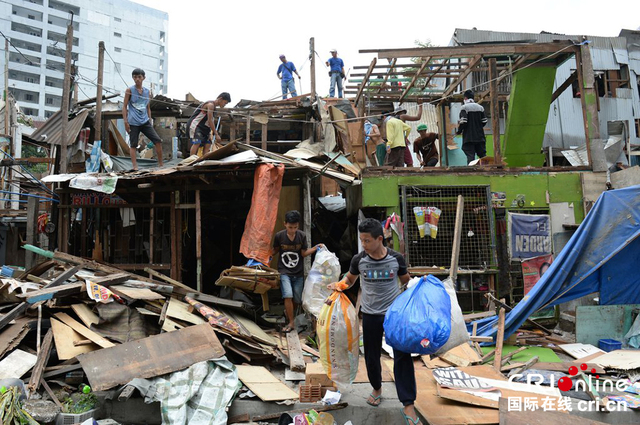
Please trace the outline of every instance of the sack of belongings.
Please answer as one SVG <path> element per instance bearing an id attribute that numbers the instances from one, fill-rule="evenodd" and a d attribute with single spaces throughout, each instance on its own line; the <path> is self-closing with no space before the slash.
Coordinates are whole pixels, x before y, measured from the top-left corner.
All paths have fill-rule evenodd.
<path id="1" fill-rule="evenodd" d="M 460 308 L 452 284 L 440 281 L 433 275 L 421 277 L 415 285 L 409 285 L 407 290 L 397 297 L 385 315 L 384 326 L 386 342 L 395 349 L 407 353 L 432 354 L 443 352 L 464 342 L 469 339 Z M 447 287 L 451 286 L 450 292 Z"/>
<path id="2" fill-rule="evenodd" d="M 336 281 L 340 273 L 340 264 L 336 255 L 328 250 L 320 248 L 317 252 L 314 262 L 305 283 L 302 298 L 302 304 L 304 309 L 315 316 L 318 317 L 326 299 L 331 295 L 331 291 L 327 289 L 327 285 Z"/>
<path id="3" fill-rule="evenodd" d="M 346 295 L 338 291 L 334 291 L 329 297 L 330 304 L 324 304 L 320 312 L 317 325 L 317 335 L 320 357 L 325 371 L 330 379 L 339 384 L 348 385 L 354 381 L 358 370 L 359 360 L 359 329 L 356 311 Z"/>

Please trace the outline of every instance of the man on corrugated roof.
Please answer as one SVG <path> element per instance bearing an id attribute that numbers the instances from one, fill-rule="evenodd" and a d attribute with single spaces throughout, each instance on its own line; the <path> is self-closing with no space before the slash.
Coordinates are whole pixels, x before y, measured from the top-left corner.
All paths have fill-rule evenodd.
<path id="1" fill-rule="evenodd" d="M 456 134 L 463 134 L 463 143 L 462 150 L 466 155 L 468 164 L 475 160 L 476 153 L 479 159 L 486 156 L 486 140 L 483 128 L 488 121 L 483 107 L 474 101 L 474 94 L 472 90 L 466 90 L 464 93 L 464 103 L 460 111 L 458 127 Z"/>
<path id="2" fill-rule="evenodd" d="M 338 57 L 336 48 L 330 51 L 332 57 L 326 61 L 326 66 L 330 66 L 329 75 L 331 79 L 330 86 L 330 97 L 335 97 L 335 87 L 337 83 L 338 89 L 338 97 L 341 98 L 343 97 L 343 89 L 342 80 L 345 78 L 344 63 L 342 59 Z"/>
<path id="3" fill-rule="evenodd" d="M 295 85 L 295 81 L 293 77 L 294 72 L 298 76 L 299 80 L 301 78 L 296 69 L 295 65 L 287 60 L 284 54 L 281 54 L 279 57 L 282 62 L 278 68 L 277 73 L 278 78 L 281 79 L 282 99 L 287 99 L 287 94 L 291 94 L 291 97 L 296 97 L 297 95 Z"/>

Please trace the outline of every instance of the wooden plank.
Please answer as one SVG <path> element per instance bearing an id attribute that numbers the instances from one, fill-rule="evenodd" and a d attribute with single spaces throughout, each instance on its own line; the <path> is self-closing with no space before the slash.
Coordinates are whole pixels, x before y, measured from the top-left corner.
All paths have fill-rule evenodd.
<path id="1" fill-rule="evenodd" d="M 493 337 L 486 336 L 471 336 L 470 339 L 470 341 L 475 342 L 489 342 L 489 343 L 493 342 Z"/>
<path id="2" fill-rule="evenodd" d="M 320 357 L 320 355 L 318 351 L 310 347 L 301 341 L 300 343 L 302 350 L 308 353 L 314 355 L 312 356 Z"/>
<path id="3" fill-rule="evenodd" d="M 495 356 L 495 349 L 494 349 L 490 351 L 481 358 L 481 363 L 484 363 L 488 361 L 491 357 Z"/>
<path id="4" fill-rule="evenodd" d="M 56 313 L 54 316 L 62 322 L 68 326 L 81 335 L 90 340 L 101 347 L 106 348 L 113 347 L 116 345 L 102 336 L 84 326 L 80 323 L 75 320 L 65 313 Z"/>
<path id="5" fill-rule="evenodd" d="M 94 391 L 103 391 L 128 382 L 134 378 L 149 378 L 183 369 L 197 362 L 218 358 L 224 354 L 224 350 L 210 324 L 203 324 L 172 332 L 164 333 L 78 356 L 81 365 L 87 376 Z"/>
<path id="6" fill-rule="evenodd" d="M 31 328 L 31 324 L 35 322 L 32 318 L 23 317 L 15 320 L 15 323 L 8 326 L 0 335 L 0 359 L 4 357 L 5 354 L 16 348 L 29 332 Z"/>
<path id="7" fill-rule="evenodd" d="M 48 371 L 43 375 L 43 379 L 47 379 L 56 376 L 61 375 L 77 370 L 81 369 L 81 365 L 79 363 L 71 365 L 62 367 L 54 370 Z M 54 333 L 54 337 L 55 339 L 55 335 Z M 67 325 L 62 325 L 65 326 Z"/>
<path id="8" fill-rule="evenodd" d="M 80 304 L 75 304 L 71 306 L 73 310 L 87 328 L 90 328 L 92 324 L 99 324 L 99 318 L 87 305 L 83 303 L 78 303 Z"/>
<path id="9" fill-rule="evenodd" d="M 387 71 L 384 76 L 383 80 L 380 84 L 377 91 L 379 94 L 383 88 L 384 87 L 396 64 L 397 60 L 397 58 L 393 58 L 390 63 Z M 377 69 L 378 66 L 373 67 Z"/>
<path id="10" fill-rule="evenodd" d="M 119 273 L 113 274 L 109 276 L 103 277 L 91 278 L 89 279 L 91 283 L 98 284 L 102 286 L 109 287 L 112 285 L 116 285 L 125 282 L 133 277 L 130 273 L 126 273 L 122 272 L 124 273 Z"/>
<path id="11" fill-rule="evenodd" d="M 167 304 L 166 316 L 196 325 L 198 325 L 207 322 L 200 316 L 189 312 L 190 304 L 182 302 L 173 298 L 171 298 Z"/>
<path id="12" fill-rule="evenodd" d="M 43 387 L 51 399 L 61 411 L 63 407 L 58 398 L 53 392 L 47 383 L 43 378 L 40 383 Z"/>
<path id="13" fill-rule="evenodd" d="M 461 239 L 462 228 L 464 208 L 464 199 L 462 195 L 458 195 L 456 213 L 453 242 L 451 262 L 450 272 L 449 275 L 455 285 L 457 279 L 458 267 Z"/>
<path id="14" fill-rule="evenodd" d="M 558 411 L 538 409 L 534 411 L 521 409 L 522 410 L 509 409 L 509 402 L 507 398 L 501 398 L 499 402 L 499 425 L 546 425 L 550 424 L 559 425 L 573 425 L 577 424 L 584 425 L 605 425 L 605 423 L 589 419 L 582 416 L 571 415 L 564 411 Z"/>
<path id="15" fill-rule="evenodd" d="M 566 80 L 553 92 L 550 103 L 553 103 L 568 87 L 572 85 L 574 81 L 577 81 L 577 71 L 573 71 L 573 72 L 567 80 Z"/>
<path id="16" fill-rule="evenodd" d="M 502 364 L 503 366 L 508 362 L 510 361 L 512 357 L 521 352 L 527 349 L 528 347 L 524 346 L 526 347 L 521 347 L 514 351 L 513 351 L 502 358 Z"/>
<path id="17" fill-rule="evenodd" d="M 457 87 L 473 70 L 474 67 L 479 63 L 482 58 L 482 54 L 478 54 L 473 57 L 470 61 L 468 66 L 462 72 L 457 79 L 446 88 L 442 96 L 443 98 L 447 98 Z"/>
<path id="18" fill-rule="evenodd" d="M 223 314 L 239 323 L 241 327 L 257 341 L 273 346 L 277 346 L 277 340 L 272 336 L 268 334 L 253 321 L 245 317 L 235 313 L 227 311 L 221 311 Z"/>
<path id="19" fill-rule="evenodd" d="M 371 62 L 364 78 L 363 79 L 362 83 L 359 85 L 357 93 L 355 97 L 355 99 L 354 104 L 357 105 L 364 90 L 367 85 L 369 78 L 375 67 L 378 60 L 374 57 Z"/>
<path id="20" fill-rule="evenodd" d="M 606 353 L 594 360 L 594 362 L 605 368 L 609 368 L 623 370 L 627 370 L 640 369 L 640 350 L 624 349 L 626 350 L 617 350 Z"/>
<path id="21" fill-rule="evenodd" d="M 84 283 L 80 282 L 76 283 L 72 283 L 44 289 L 17 295 L 19 298 L 26 298 L 26 302 L 29 304 L 34 304 L 38 302 L 76 294 L 84 292 L 86 287 Z"/>
<path id="22" fill-rule="evenodd" d="M 134 300 L 143 300 L 147 301 L 156 300 L 160 300 L 165 298 L 164 296 L 153 291 L 147 288 L 134 288 L 122 285 L 117 285 L 110 288 L 115 293 L 119 295 L 123 295 Z"/>
<path id="23" fill-rule="evenodd" d="M 0 363 L 0 379 L 13 378 L 19 379 L 35 365 L 37 361 L 37 356 L 22 350 L 16 349 L 2 360 Z"/>
<path id="24" fill-rule="evenodd" d="M 287 333 L 287 345 L 288 353 L 290 364 L 290 369 L 294 371 L 299 372 L 305 371 L 306 365 L 303 356 L 299 338 L 297 331 L 294 329 Z"/>
<path id="25" fill-rule="evenodd" d="M 459 345 L 439 356 L 442 360 L 451 365 L 456 366 L 465 367 L 480 362 L 481 358 L 477 352 L 465 342 L 465 343 Z"/>
<path id="26" fill-rule="evenodd" d="M 195 201 L 196 205 L 195 212 L 196 236 L 196 259 L 197 263 L 196 276 L 196 288 L 198 292 L 202 292 L 202 243 L 201 216 L 201 205 L 200 190 L 195 190 Z M 266 150 L 266 124 L 262 126 L 263 138 L 263 145 L 265 145 L 264 149 Z"/>
<path id="27" fill-rule="evenodd" d="M 494 149 L 494 164 L 502 164 L 502 156 L 500 138 L 500 117 L 498 95 L 498 84 L 497 80 L 498 74 L 497 69 L 496 58 L 489 58 L 489 74 L 490 96 L 490 103 L 492 136 Z"/>
<path id="28" fill-rule="evenodd" d="M 415 84 L 417 80 L 419 77 L 431 60 L 431 57 L 425 57 L 427 58 L 423 58 L 423 61 L 419 68 L 405 88 L 402 94 L 398 100 L 400 102 L 402 102 L 411 89 Z"/>
<path id="29" fill-rule="evenodd" d="M 272 374 L 264 367 L 260 366 L 251 366 L 242 365 L 236 366 L 238 371 L 238 377 L 247 387 L 263 401 L 276 401 L 292 399 L 298 399 L 299 395 L 287 386 Z"/>
<path id="30" fill-rule="evenodd" d="M 478 319 L 495 316 L 496 315 L 495 311 L 484 311 L 486 312 L 475 313 L 463 315 L 465 322 L 470 322 L 474 321 Z"/>
<path id="31" fill-rule="evenodd" d="M 227 307 L 240 308 L 250 307 L 243 302 L 239 301 L 231 300 L 197 292 L 191 292 L 186 294 L 188 296 L 198 301 L 213 304 Z"/>
<path id="32" fill-rule="evenodd" d="M 494 368 L 498 371 L 500 371 L 502 364 L 502 350 L 504 342 L 505 313 L 504 307 L 501 307 L 499 311 L 498 329 L 496 339 L 496 350 L 494 360 Z"/>
<path id="33" fill-rule="evenodd" d="M 429 355 L 422 355 L 421 357 L 423 361 L 427 368 L 431 369 L 442 368 L 450 367 L 451 365 L 438 357 L 434 357 L 432 360 Z"/>
<path id="34" fill-rule="evenodd" d="M 577 359 L 581 359 L 588 356 L 598 353 L 602 354 L 606 353 L 604 351 L 590 344 L 575 343 L 571 344 L 562 344 L 557 346 L 566 353 L 573 357 Z"/>
<path id="35" fill-rule="evenodd" d="M 478 406 L 487 407 L 495 409 L 499 408 L 498 407 L 498 400 L 494 400 L 478 396 L 461 391 L 456 389 L 444 388 L 440 386 L 437 386 L 437 395 L 441 398 L 467 404 Z"/>
<path id="36" fill-rule="evenodd" d="M 53 332 L 50 328 L 45 336 L 39 352 L 37 356 L 37 360 L 32 372 L 31 377 L 29 381 L 28 388 L 31 393 L 37 391 L 40 385 L 45 368 L 50 356 L 53 342 Z"/>
<path id="37" fill-rule="evenodd" d="M 154 270 L 150 268 L 146 267 L 143 271 L 162 280 L 171 284 L 192 292 L 194 291 L 194 288 L 188 286 L 180 282 Z"/>
<path id="38" fill-rule="evenodd" d="M 535 356 L 532 358 L 523 365 L 515 370 L 515 374 L 520 374 L 526 370 L 530 368 L 536 363 L 538 362 L 539 358 L 538 356 Z"/>
<path id="39" fill-rule="evenodd" d="M 587 356 L 574 360 L 573 363 L 586 363 L 590 362 L 595 361 L 595 359 L 607 353 L 603 352 L 597 352 Z"/>

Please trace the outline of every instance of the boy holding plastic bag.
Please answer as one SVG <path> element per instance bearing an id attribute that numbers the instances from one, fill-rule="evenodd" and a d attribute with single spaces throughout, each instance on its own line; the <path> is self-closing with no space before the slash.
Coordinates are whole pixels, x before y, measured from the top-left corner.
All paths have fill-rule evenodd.
<path id="1" fill-rule="evenodd" d="M 398 280 L 404 285 L 410 280 L 403 255 L 383 246 L 383 229 L 381 223 L 371 218 L 362 221 L 359 226 L 360 238 L 364 251 L 353 257 L 349 271 L 343 281 L 328 285 L 331 290 L 342 290 L 353 285 L 359 275 L 362 289 L 361 303 L 364 352 L 368 378 L 373 389 L 366 403 L 376 407 L 380 404 L 382 395 L 382 374 L 381 363 L 383 328 L 386 311 L 401 292 Z M 404 406 L 402 413 L 406 423 L 416 425 L 421 423 L 413 407 L 416 396 L 416 384 L 413 363 L 410 353 L 405 353 L 394 349 L 394 369 L 395 381 L 398 397 Z"/>

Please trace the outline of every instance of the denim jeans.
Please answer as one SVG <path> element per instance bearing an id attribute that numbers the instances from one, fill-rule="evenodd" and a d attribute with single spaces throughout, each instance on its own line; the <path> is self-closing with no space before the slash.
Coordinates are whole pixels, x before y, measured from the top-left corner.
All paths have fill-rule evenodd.
<path id="1" fill-rule="evenodd" d="M 281 290 L 283 298 L 293 298 L 295 303 L 300 304 L 302 303 L 302 296 L 304 284 L 304 276 L 291 276 L 282 274 L 280 277 Z"/>
<path id="2" fill-rule="evenodd" d="M 285 99 L 287 98 L 287 94 L 291 93 L 291 97 L 293 97 L 297 96 L 294 79 L 293 78 L 287 81 L 282 80 L 281 84 L 282 90 L 282 94 L 283 94 L 282 98 Z"/>
<path id="3" fill-rule="evenodd" d="M 341 98 L 343 97 L 343 93 L 342 78 L 340 73 L 338 72 L 332 72 L 331 74 L 330 97 L 334 97 L 335 95 L 335 87 L 337 82 L 338 88 L 338 97 Z"/>

